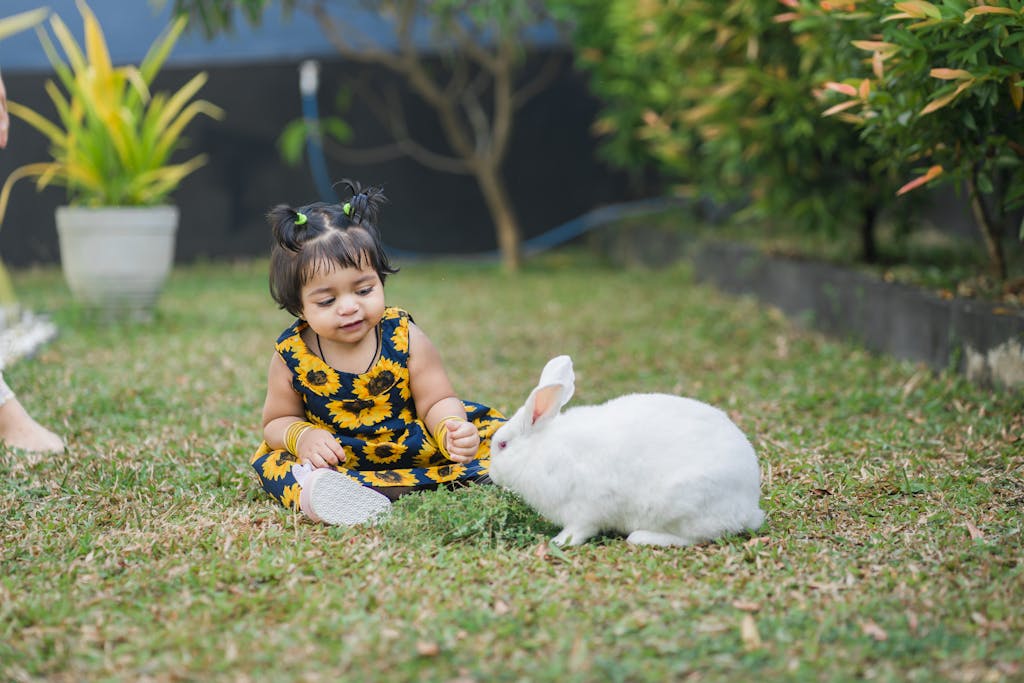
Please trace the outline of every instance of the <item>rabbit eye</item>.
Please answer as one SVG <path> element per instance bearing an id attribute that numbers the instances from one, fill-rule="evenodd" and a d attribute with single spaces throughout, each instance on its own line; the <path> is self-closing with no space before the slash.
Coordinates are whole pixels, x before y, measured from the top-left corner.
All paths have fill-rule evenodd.
<path id="1" fill-rule="evenodd" d="M 508 442 L 504 441 L 499 441 L 497 444 L 499 450 L 506 448 Z"/>

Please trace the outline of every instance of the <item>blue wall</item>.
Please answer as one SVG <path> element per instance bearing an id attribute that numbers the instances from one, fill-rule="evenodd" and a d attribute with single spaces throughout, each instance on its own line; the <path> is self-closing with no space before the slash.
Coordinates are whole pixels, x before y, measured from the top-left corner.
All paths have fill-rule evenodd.
<path id="1" fill-rule="evenodd" d="M 276 4 L 268 10 L 261 27 L 251 27 L 243 20 L 238 21 L 235 33 L 208 41 L 197 31 L 187 31 L 179 41 L 169 60 L 169 64 L 184 66 L 239 62 L 277 58 L 299 58 L 331 54 L 335 51 L 323 36 L 312 18 L 303 13 L 295 13 L 285 20 Z M 169 0 L 161 10 L 156 3 L 145 0 L 90 0 L 89 4 L 102 26 L 115 63 L 138 63 L 151 43 L 170 22 L 171 9 Z M 26 31 L 0 42 L 0 68 L 7 72 L 42 69 L 49 70 L 49 64 L 34 31 Z M 58 14 L 81 41 L 81 19 L 74 0 L 4 0 L 0 7 L 3 17 L 45 5 Z M 354 21 L 378 40 L 387 39 L 390 34 L 386 24 L 363 12 L 351 13 L 349 21 Z"/>
<path id="2" fill-rule="evenodd" d="M 278 3 L 273 1 L 260 26 L 251 27 L 243 17 L 238 17 L 234 33 L 207 40 L 198 29 L 186 31 L 177 44 L 168 62 L 172 66 L 207 66 L 255 61 L 291 60 L 336 55 L 335 50 L 309 14 L 299 11 L 283 17 Z M 115 63 L 137 63 L 171 18 L 171 0 L 89 0 L 88 4 L 103 28 Z M 34 31 L 26 31 L 0 42 L 0 68 L 5 72 L 32 70 L 49 70 L 49 64 Z M 363 37 L 374 44 L 389 47 L 394 45 L 393 33 L 387 20 L 361 8 L 356 0 L 344 0 L 333 4 L 338 19 L 353 29 L 352 36 Z M 1 0 L 0 16 L 7 16 L 45 5 L 58 14 L 81 41 L 81 19 L 74 0 Z M 528 36 L 533 47 L 550 47 L 560 42 L 551 27 L 539 27 Z M 429 30 L 424 26 L 417 33 L 421 45 L 426 49 L 430 43 Z"/>

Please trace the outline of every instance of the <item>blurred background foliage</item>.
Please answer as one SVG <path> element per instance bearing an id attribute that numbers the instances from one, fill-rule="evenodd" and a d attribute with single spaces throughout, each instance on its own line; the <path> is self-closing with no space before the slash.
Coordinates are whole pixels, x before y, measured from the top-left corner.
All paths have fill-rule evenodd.
<path id="1" fill-rule="evenodd" d="M 504 36 L 527 21 L 548 22 L 564 31 L 577 67 L 587 75 L 592 92 L 601 100 L 601 113 L 592 126 L 607 162 L 642 179 L 654 173 L 670 191 L 711 203 L 737 222 L 806 236 L 808 245 L 822 238 L 848 240 L 866 263 L 878 262 L 888 255 L 882 240 L 905 239 L 937 191 L 955 191 L 969 207 L 985 248 L 980 269 L 998 286 L 1011 277 L 1024 240 L 1024 128 L 1021 117 L 1024 70 L 1024 0 L 590 0 L 554 0 L 516 4 L 505 0 L 382 0 L 368 3 L 384 12 L 431 13 L 458 27 L 459 17 L 483 30 L 478 35 Z M 176 9 L 199 21 L 209 34 L 229 28 L 234 11 L 254 21 L 275 1 L 289 11 L 322 11 L 325 0 L 174 0 Z"/>
<path id="2" fill-rule="evenodd" d="M 1009 275 L 1004 251 L 1007 241 L 1019 248 L 1024 232 L 1019 210 L 1024 202 L 1024 128 L 1021 120 L 1024 25 L 1024 1 L 1014 0 L 928 2 L 766 0 L 558 0 L 574 19 L 573 41 L 578 65 L 591 74 L 591 86 L 605 104 L 594 130 L 604 136 L 605 157 L 615 164 L 636 169 L 650 163 L 688 194 L 740 206 L 739 216 L 808 233 L 857 231 L 863 260 L 878 260 L 878 218 L 888 216 L 901 232 L 911 227 L 920 207 L 920 187 L 948 185 L 964 193 L 986 245 L 991 276 L 1002 282 Z"/>

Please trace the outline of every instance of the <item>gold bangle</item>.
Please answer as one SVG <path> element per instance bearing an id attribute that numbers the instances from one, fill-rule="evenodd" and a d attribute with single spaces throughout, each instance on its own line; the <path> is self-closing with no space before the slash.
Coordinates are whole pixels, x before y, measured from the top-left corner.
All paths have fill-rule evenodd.
<path id="1" fill-rule="evenodd" d="M 441 418 L 435 427 L 434 434 L 434 440 L 439 450 L 446 458 L 451 458 L 446 446 L 447 426 L 447 422 L 454 420 L 466 421 L 464 417 L 452 415 Z"/>
<path id="2" fill-rule="evenodd" d="M 297 446 L 299 438 L 308 430 L 317 427 L 313 424 L 306 421 L 297 421 L 290 424 L 286 430 L 284 441 L 287 450 L 293 454 L 298 455 Z"/>

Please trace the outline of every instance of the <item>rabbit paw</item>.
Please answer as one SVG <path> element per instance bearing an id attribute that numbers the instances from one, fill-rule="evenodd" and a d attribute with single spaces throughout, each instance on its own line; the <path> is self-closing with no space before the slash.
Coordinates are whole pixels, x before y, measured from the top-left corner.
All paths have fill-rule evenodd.
<path id="1" fill-rule="evenodd" d="M 559 547 L 572 546 L 577 546 L 582 544 L 597 533 L 597 529 L 592 529 L 585 527 L 565 527 L 561 532 L 552 539 L 552 542 Z"/>
<path id="2" fill-rule="evenodd" d="M 628 543 L 636 545 L 671 546 L 685 546 L 694 544 L 693 540 L 678 536 L 665 532 L 660 532 L 641 530 L 634 530 L 626 539 Z"/>

